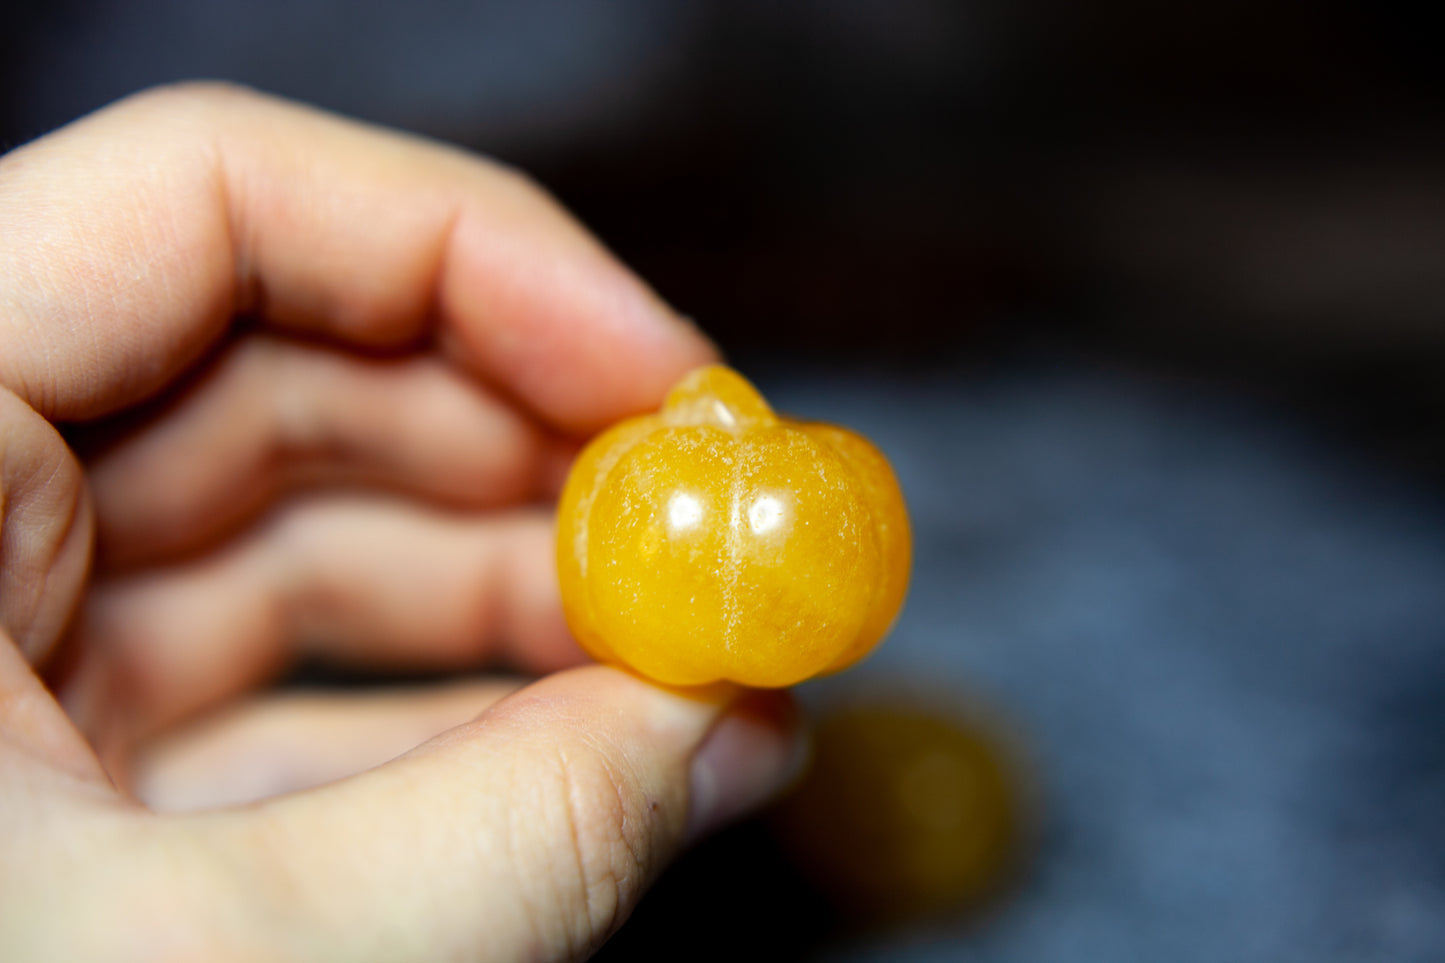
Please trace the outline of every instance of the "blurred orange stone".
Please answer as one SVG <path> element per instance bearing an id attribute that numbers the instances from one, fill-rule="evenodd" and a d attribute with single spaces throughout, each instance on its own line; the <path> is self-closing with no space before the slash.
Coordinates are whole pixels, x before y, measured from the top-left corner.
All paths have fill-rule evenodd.
<path id="1" fill-rule="evenodd" d="M 901 609 L 909 578 L 912 541 L 902 494 L 885 457 L 867 440 L 840 427 L 779 418 L 746 380 L 727 367 L 709 366 L 692 372 L 673 388 L 660 412 L 623 421 L 597 437 L 574 463 L 559 505 L 557 550 L 562 599 L 569 626 L 584 648 L 599 661 L 620 664 L 662 683 L 690 686 L 725 680 L 756 687 L 782 687 L 851 665 L 875 648 Z"/>
<path id="2" fill-rule="evenodd" d="M 825 712 L 816 722 L 813 764 L 801 784 L 774 809 L 769 820 L 779 844 L 799 870 L 841 910 L 862 922 L 889 922 L 975 909 L 1008 886 L 1021 862 L 1028 810 L 1021 775 L 1002 739 L 992 727 L 901 701 L 863 701 Z"/>

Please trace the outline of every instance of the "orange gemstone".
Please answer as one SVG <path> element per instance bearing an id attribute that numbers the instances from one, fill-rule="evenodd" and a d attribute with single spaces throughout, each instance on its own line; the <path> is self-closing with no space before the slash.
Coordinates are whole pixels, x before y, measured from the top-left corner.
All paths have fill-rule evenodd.
<path id="1" fill-rule="evenodd" d="M 593 440 L 574 464 L 559 506 L 558 557 L 563 605 L 572 631 L 590 654 L 670 685 L 696 685 L 725 680 L 758 687 L 781 687 L 846 667 L 869 653 L 885 635 L 901 607 L 910 575 L 911 539 L 902 495 L 885 457 L 865 439 L 837 426 L 793 421 L 776 415 L 748 382 L 729 368 L 712 366 L 695 370 L 673 388 L 660 412 L 623 421 Z"/>

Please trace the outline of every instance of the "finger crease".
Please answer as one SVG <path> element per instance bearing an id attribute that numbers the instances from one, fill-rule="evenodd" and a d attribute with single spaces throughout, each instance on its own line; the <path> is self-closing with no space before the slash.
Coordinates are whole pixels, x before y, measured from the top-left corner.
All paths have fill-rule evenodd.
<path id="1" fill-rule="evenodd" d="M 233 277 L 231 297 L 231 314 L 236 315 L 259 313 L 265 300 L 262 280 L 254 266 L 250 244 L 246 242 L 244 225 L 240 223 L 243 204 L 238 199 L 225 150 L 214 137 L 208 143 L 217 199 L 225 215 L 225 239 L 228 246 L 228 256 L 233 266 Z"/>

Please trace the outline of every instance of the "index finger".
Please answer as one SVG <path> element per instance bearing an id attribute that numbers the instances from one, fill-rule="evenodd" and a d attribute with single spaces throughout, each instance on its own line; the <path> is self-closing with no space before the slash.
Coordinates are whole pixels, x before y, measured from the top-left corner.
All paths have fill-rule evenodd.
<path id="1" fill-rule="evenodd" d="M 586 432 L 655 403 L 681 371 L 712 358 L 712 348 L 538 188 L 516 172 L 457 150 L 228 86 L 197 85 L 156 90 L 127 99 L 0 159 L 0 381 L 50 419 L 84 419 L 115 411 L 156 392 L 214 342 L 239 314 L 365 348 L 398 347 L 434 339 L 452 356 L 557 428 Z"/>

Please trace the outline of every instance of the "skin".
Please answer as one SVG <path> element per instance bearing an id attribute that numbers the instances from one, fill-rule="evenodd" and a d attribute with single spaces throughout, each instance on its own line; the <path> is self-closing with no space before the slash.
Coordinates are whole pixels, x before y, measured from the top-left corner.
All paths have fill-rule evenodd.
<path id="1" fill-rule="evenodd" d="M 800 757 L 796 722 L 787 699 L 724 688 L 678 693 L 582 660 L 558 608 L 548 503 L 581 439 L 619 418 L 653 408 L 680 374 L 715 357 L 711 348 L 525 177 L 482 159 L 236 89 L 205 84 L 140 94 L 0 158 L 0 955 L 7 960 L 220 960 L 581 959 L 625 919 L 648 883 L 687 842 L 763 801 L 791 776 Z M 470 670 L 492 662 L 544 678 L 527 686 L 497 678 L 363 694 L 265 692 L 298 656 L 384 669 Z"/>

